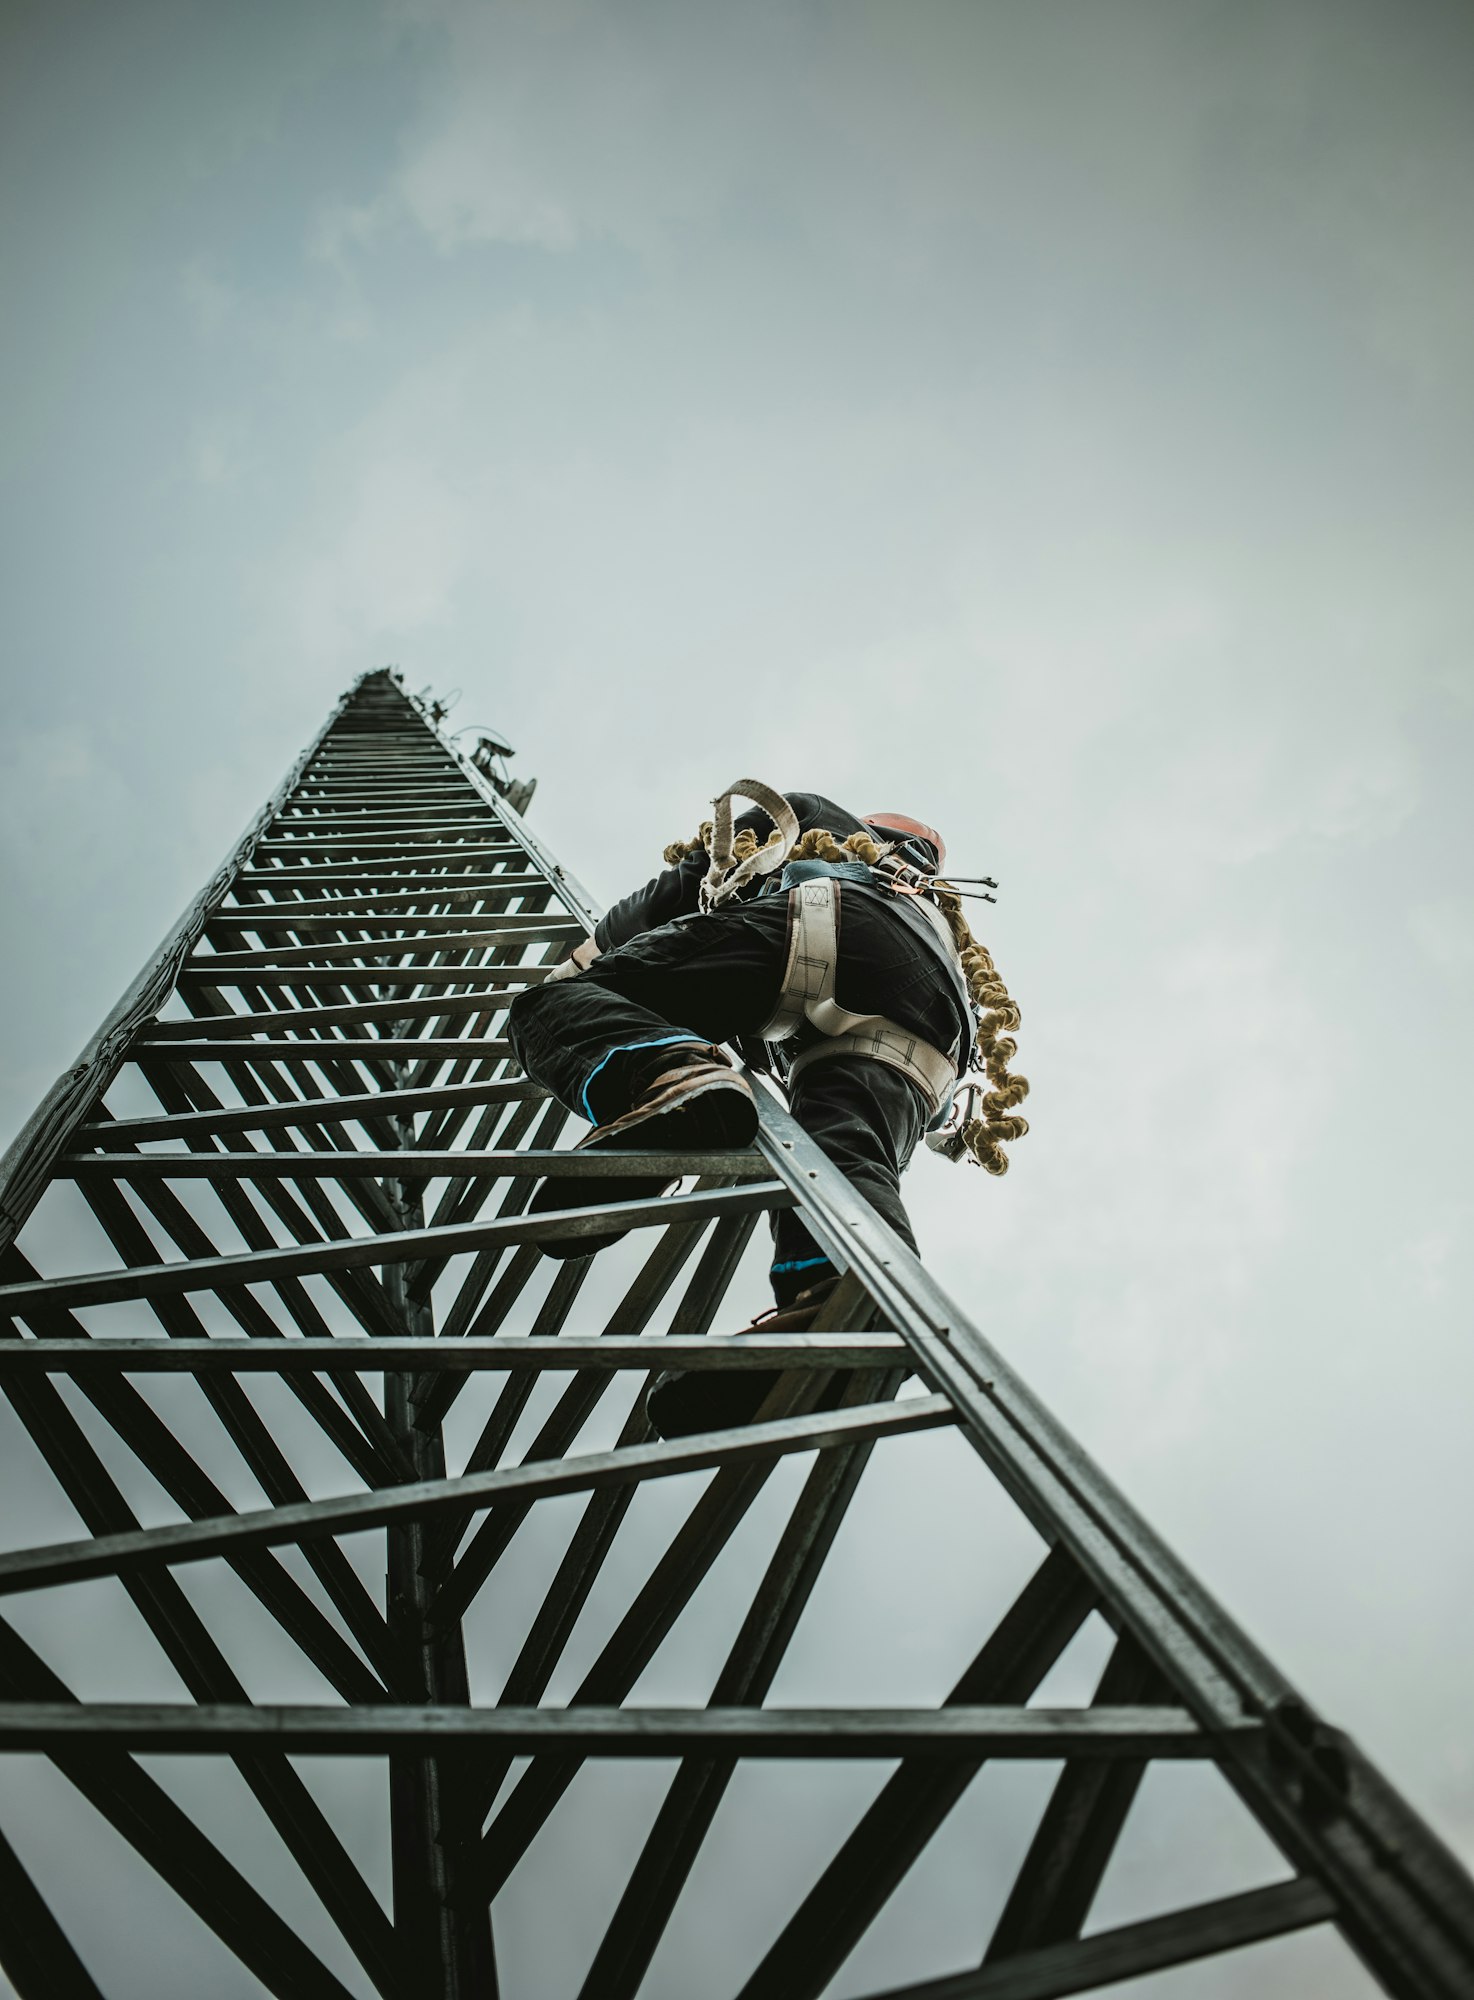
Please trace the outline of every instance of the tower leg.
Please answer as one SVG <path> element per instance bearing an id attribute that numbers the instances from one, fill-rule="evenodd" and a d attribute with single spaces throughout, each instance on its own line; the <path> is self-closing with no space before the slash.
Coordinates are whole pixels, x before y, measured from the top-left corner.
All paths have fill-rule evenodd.
<path id="1" fill-rule="evenodd" d="M 404 1938 L 413 1991 L 426 2000 L 496 2000 L 497 1984 L 489 1911 L 458 1892 L 465 1832 L 452 1795 L 457 1776 L 446 1759 L 395 1757 L 390 1759 L 391 1852 L 395 1925 Z M 464 1642 L 459 1622 L 444 1631 L 433 1627 L 429 1615 L 433 1587 L 425 1575 L 425 1532 L 422 1523 L 412 1522 L 388 1529 L 388 1600 L 390 1629 L 397 1645 L 407 1698 L 429 1704 L 464 1704 L 470 1700 Z M 413 1464 L 416 1479 L 443 1479 L 446 1469 L 441 1429 L 421 1430 L 413 1423 L 412 1374 L 385 1376 L 385 1410 L 388 1423 Z M 432 1305 L 409 1298 L 413 1266 L 385 1267 L 384 1286 L 409 1336 L 434 1337 Z M 425 1219 L 417 1184 L 390 1180 L 384 1185 L 406 1228 L 422 1227 Z"/>

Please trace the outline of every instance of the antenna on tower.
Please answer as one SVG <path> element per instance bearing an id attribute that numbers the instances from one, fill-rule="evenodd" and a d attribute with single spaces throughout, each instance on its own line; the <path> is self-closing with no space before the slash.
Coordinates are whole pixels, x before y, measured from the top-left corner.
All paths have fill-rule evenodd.
<path id="1" fill-rule="evenodd" d="M 488 778 L 499 795 L 518 815 L 525 814 L 535 793 L 537 782 L 535 778 L 515 779 L 506 771 L 505 762 L 516 753 L 500 736 L 477 725 L 481 731 L 471 756 L 472 766 Z"/>

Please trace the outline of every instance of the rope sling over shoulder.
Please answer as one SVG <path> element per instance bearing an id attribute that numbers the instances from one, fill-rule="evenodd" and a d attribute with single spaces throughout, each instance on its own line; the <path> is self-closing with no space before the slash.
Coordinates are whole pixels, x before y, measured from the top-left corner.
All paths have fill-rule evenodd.
<path id="1" fill-rule="evenodd" d="M 704 913 L 722 906 L 752 879 L 773 873 L 786 863 L 800 835 L 798 816 L 785 796 L 757 780 L 746 778 L 735 781 L 713 801 L 714 813 L 708 845 L 710 864 L 699 891 L 699 909 Z M 765 843 L 739 860 L 735 854 L 732 803 L 735 796 L 755 803 L 773 821 L 774 830 Z"/>

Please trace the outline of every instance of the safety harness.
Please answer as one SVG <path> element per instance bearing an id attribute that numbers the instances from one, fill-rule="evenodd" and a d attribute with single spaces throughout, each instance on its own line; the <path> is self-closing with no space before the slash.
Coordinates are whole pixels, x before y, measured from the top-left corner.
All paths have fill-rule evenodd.
<path id="1" fill-rule="evenodd" d="M 882 1015 L 859 1015 L 841 1007 L 835 999 L 839 933 L 839 868 L 831 874 L 811 873 L 829 864 L 804 864 L 807 877 L 788 889 L 789 950 L 774 1014 L 759 1032 L 763 1041 L 776 1044 L 793 1038 L 805 1022 L 824 1039 L 798 1051 L 787 1067 L 790 1082 L 813 1062 L 842 1055 L 860 1055 L 902 1071 L 920 1091 L 935 1120 L 949 1106 L 959 1071 L 952 1057 Z M 703 911 L 720 907 L 746 881 L 782 868 L 799 836 L 798 819 L 786 798 L 759 782 L 743 778 L 715 799 L 709 870 L 700 894 Z M 750 798 L 773 820 L 776 831 L 767 844 L 739 863 L 733 859 L 732 797 Z M 930 923 L 944 954 L 961 972 L 958 950 L 943 916 L 925 896 L 911 891 L 907 903 Z M 871 873 L 875 886 L 887 887 L 885 876 Z"/>
<path id="2" fill-rule="evenodd" d="M 834 997 L 838 952 L 839 882 L 822 878 L 803 881 L 789 891 L 789 951 L 775 1012 L 759 1033 L 766 1043 L 788 1040 L 806 1020 L 824 1039 L 798 1052 L 787 1068 L 790 1081 L 817 1060 L 843 1055 L 861 1055 L 901 1070 L 920 1090 L 934 1117 L 948 1105 L 959 1071 L 950 1056 L 882 1015 L 859 1015 L 840 1006 Z M 939 933 L 946 930 L 938 913 Z"/>

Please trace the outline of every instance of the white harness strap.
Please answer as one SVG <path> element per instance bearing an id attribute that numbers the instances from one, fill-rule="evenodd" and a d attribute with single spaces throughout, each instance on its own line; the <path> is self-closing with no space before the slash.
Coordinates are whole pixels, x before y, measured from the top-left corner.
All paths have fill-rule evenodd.
<path id="1" fill-rule="evenodd" d="M 833 879 L 818 878 L 799 884 L 788 892 L 789 948 L 775 1012 L 761 1032 L 761 1039 L 774 1042 L 790 1038 L 806 1017 L 825 1034 L 840 1033 L 855 1023 L 856 1017 L 845 1016 L 832 1000 L 838 951 L 837 921 Z M 821 1010 L 844 1017 L 828 1026 Z"/>
<path id="2" fill-rule="evenodd" d="M 747 881 L 770 873 L 783 866 L 800 835 L 798 817 L 786 797 L 761 782 L 745 777 L 734 782 L 715 799 L 709 868 L 699 890 L 699 908 L 705 913 L 727 901 Z M 733 797 L 747 798 L 760 807 L 773 821 L 777 836 L 740 863 L 733 860 Z"/>
<path id="3" fill-rule="evenodd" d="M 836 881 L 822 878 L 801 883 L 789 892 L 790 943 L 776 1011 L 760 1032 L 763 1040 L 773 1042 L 790 1038 L 805 1019 L 827 1039 L 799 1054 L 789 1068 L 790 1079 L 814 1061 L 843 1054 L 859 1054 L 902 1070 L 922 1092 L 934 1115 L 946 1103 L 958 1073 L 948 1056 L 883 1016 L 855 1014 L 841 1007 L 834 998 L 838 948 Z M 940 913 L 929 912 L 943 928 L 950 949 L 955 949 Z"/>
<path id="4" fill-rule="evenodd" d="M 849 1054 L 861 1055 L 902 1071 L 920 1091 L 934 1118 L 947 1104 L 958 1076 L 953 1062 L 938 1049 L 882 1017 L 873 1017 L 864 1031 L 832 1037 L 803 1051 L 791 1064 L 788 1073 L 790 1081 L 810 1065 L 827 1058 Z"/>

